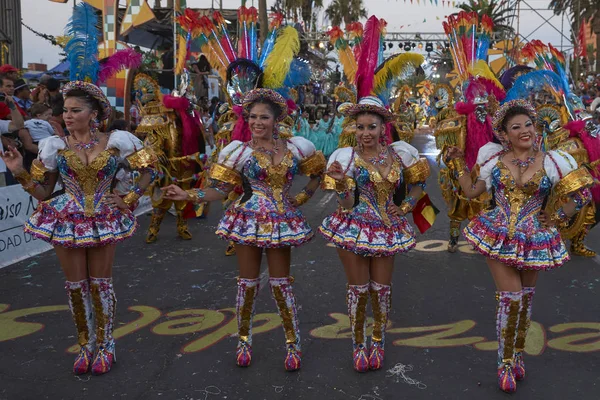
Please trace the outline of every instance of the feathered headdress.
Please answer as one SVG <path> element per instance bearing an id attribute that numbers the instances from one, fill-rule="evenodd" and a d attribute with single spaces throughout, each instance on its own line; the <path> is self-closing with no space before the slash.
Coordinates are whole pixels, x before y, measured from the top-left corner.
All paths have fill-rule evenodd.
<path id="1" fill-rule="evenodd" d="M 253 89 L 264 86 L 287 94 L 282 88 L 286 82 L 300 85 L 307 82 L 311 75 L 307 71 L 308 65 L 295 63 L 294 60 L 300 49 L 300 44 L 297 30 L 290 26 L 282 27 L 283 16 L 279 14 L 273 14 L 266 40 L 259 55 L 257 37 L 257 24 L 258 14 L 256 8 L 239 7 L 238 12 L 238 27 L 239 37 L 237 41 L 237 51 L 233 46 L 222 15 L 218 11 L 213 14 L 214 23 L 207 17 L 201 17 L 202 33 L 199 38 L 201 49 L 206 55 L 213 68 L 217 69 L 222 78 L 227 82 L 227 91 L 234 104 L 240 105 L 245 93 Z"/>
<path id="2" fill-rule="evenodd" d="M 443 22 L 443 28 L 449 40 L 451 52 L 459 79 L 463 85 L 463 92 L 474 79 L 478 79 L 484 86 L 490 90 L 489 94 L 493 93 L 500 102 L 504 99 L 503 87 L 490 69 L 486 61 L 493 27 L 492 19 L 485 14 L 480 21 L 476 12 L 467 13 L 463 11 L 455 15 L 449 16 L 447 21 Z"/>
<path id="3" fill-rule="evenodd" d="M 348 107 L 346 114 L 353 115 L 363 111 L 379 113 L 387 121 L 391 120 L 390 103 L 392 91 L 401 79 L 414 72 L 424 61 L 424 56 L 414 53 L 404 53 L 395 55 L 383 60 L 383 40 L 387 23 L 372 15 L 364 26 L 364 37 L 361 44 L 360 55 L 357 61 L 358 69 L 356 74 L 355 83 L 357 91 L 358 104 Z"/>
<path id="4" fill-rule="evenodd" d="M 142 61 L 141 55 L 131 49 L 125 49 L 116 52 L 109 57 L 99 61 L 98 56 L 99 18 L 94 8 L 88 4 L 81 2 L 74 8 L 72 16 L 65 28 L 65 36 L 71 37 L 65 46 L 65 52 L 70 63 L 70 81 L 83 81 L 98 84 L 102 83 L 123 69 L 133 69 L 139 67 Z"/>
<path id="5" fill-rule="evenodd" d="M 355 56 L 348 41 L 344 36 L 343 32 L 339 27 L 335 26 L 327 32 L 329 36 L 331 45 L 332 44 L 337 52 L 339 60 L 342 65 L 345 76 L 349 82 L 354 82 L 358 67 Z"/>
<path id="6" fill-rule="evenodd" d="M 94 8 L 86 3 L 81 2 L 73 9 L 73 14 L 65 29 L 65 35 L 72 37 L 65 46 L 66 57 L 70 63 L 70 81 L 83 81 L 95 83 L 98 77 L 99 72 L 98 51 L 98 38 L 99 32 L 97 27 L 99 20 Z"/>
<path id="7" fill-rule="evenodd" d="M 361 53 L 358 62 L 358 69 L 355 82 L 357 90 L 357 96 L 359 99 L 369 95 L 373 95 L 379 98 L 387 108 L 389 105 L 392 90 L 401 79 L 412 73 L 423 63 L 424 59 L 422 55 L 414 53 L 405 53 L 393 55 L 382 62 L 379 62 L 383 45 L 382 41 L 386 23 L 374 16 L 371 16 L 365 25 L 365 33 L 363 41 L 361 45 Z"/>

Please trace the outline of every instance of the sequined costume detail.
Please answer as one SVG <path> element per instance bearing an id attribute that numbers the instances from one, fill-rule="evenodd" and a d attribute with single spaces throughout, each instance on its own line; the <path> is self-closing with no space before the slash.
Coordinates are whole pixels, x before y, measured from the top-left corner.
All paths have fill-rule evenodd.
<path id="1" fill-rule="evenodd" d="M 495 205 L 493 209 L 483 211 L 471 221 L 464 230 L 465 238 L 479 253 L 519 269 L 547 270 L 562 266 L 569 258 L 568 253 L 557 229 L 553 227 L 547 228 L 542 226 L 538 219 L 545 198 L 549 196 L 553 187 L 568 168 L 568 160 L 553 152 L 546 154 L 543 167 L 537 172 L 522 186 L 517 185 L 511 172 L 501 160 L 501 155 L 487 156 L 502 146 L 491 143 L 483 147 L 477 164 L 482 164 L 480 179 L 485 180 L 488 190 L 493 189 Z M 560 168 L 555 162 L 560 161 Z"/>
<path id="2" fill-rule="evenodd" d="M 238 285 L 236 300 L 236 310 L 238 329 L 238 344 L 236 352 L 236 362 L 238 366 L 245 367 L 250 366 L 252 355 L 252 324 L 255 311 L 255 303 L 260 287 L 260 279 L 254 279 L 238 278 L 237 287 Z"/>
<path id="3" fill-rule="evenodd" d="M 419 162 L 418 153 L 413 147 L 403 142 L 396 142 L 390 145 L 392 160 L 392 165 L 388 174 L 385 178 L 372 164 L 365 161 L 351 148 L 338 149 L 329 160 L 329 164 L 339 161 L 342 165 L 347 177 L 355 181 L 358 194 L 358 201 L 354 207 L 348 210 L 339 207 L 334 213 L 325 218 L 319 229 L 325 239 L 338 247 L 363 256 L 373 257 L 390 256 L 410 250 L 416 245 L 414 231 L 404 216 L 391 215 L 389 211 L 394 205 L 393 199 L 395 191 L 403 184 L 403 172 L 408 168 Z"/>
<path id="4" fill-rule="evenodd" d="M 87 373 L 91 365 L 96 342 L 96 338 L 93 308 L 92 309 L 89 281 L 86 279 L 78 282 L 74 282 L 66 281 L 65 286 L 68 297 L 68 302 L 75 324 L 77 331 L 77 340 L 80 350 L 74 363 L 73 370 L 74 374 L 78 375 Z"/>
<path id="5" fill-rule="evenodd" d="M 368 351 L 366 347 L 366 313 L 369 296 L 369 283 L 362 285 L 348 285 L 347 294 L 347 300 L 348 314 L 351 328 L 353 344 L 353 367 L 358 372 L 366 372 L 369 368 L 369 358 Z"/>
<path id="6" fill-rule="evenodd" d="M 521 293 L 521 301 L 522 305 L 519 317 L 519 322 L 517 328 L 517 335 L 515 343 L 515 355 L 514 372 L 516 380 L 523 380 L 525 377 L 525 367 L 523 358 L 523 354 L 525 347 L 527 334 L 531 323 L 532 307 L 533 299 L 535 292 L 535 287 L 523 287 Z"/>
<path id="7" fill-rule="evenodd" d="M 506 392 L 512 392 L 516 391 L 516 382 L 513 369 L 515 353 L 515 342 L 521 304 L 521 292 L 497 292 L 496 295 L 498 303 L 496 321 L 496 326 L 498 342 L 498 384 L 500 389 Z"/>
<path id="8" fill-rule="evenodd" d="M 385 341 L 385 332 L 388 321 L 391 308 L 391 300 L 392 298 L 391 285 L 386 285 L 380 284 L 374 281 L 370 281 L 370 285 L 369 290 L 373 315 L 373 331 L 371 341 L 371 345 L 369 353 L 369 368 L 372 370 L 380 369 L 383 365 Z"/>
<path id="9" fill-rule="evenodd" d="M 114 131 L 108 141 L 107 148 L 87 165 L 83 163 L 76 153 L 69 149 L 61 138 L 51 137 L 40 142 L 40 160 L 49 171 L 57 170 L 65 192 L 48 200 L 39 202 L 37 208 L 25 224 L 24 230 L 36 237 L 55 245 L 66 247 L 86 247 L 101 246 L 121 241 L 133 235 L 136 227 L 136 221 L 132 212 L 105 204 L 106 196 L 111 193 L 111 189 L 119 164 L 136 151 L 142 149 L 143 145 L 135 136 L 123 131 Z"/>
<path id="10" fill-rule="evenodd" d="M 113 364 L 116 360 L 115 351 L 115 341 L 113 337 L 114 326 L 114 322 L 116 314 L 116 298 L 112 282 L 112 278 L 102 278 L 90 277 L 91 298 L 95 316 L 97 353 L 92 366 L 92 374 L 97 375 L 103 374 L 109 372 Z"/>
<path id="11" fill-rule="evenodd" d="M 294 371 L 300 369 L 301 365 L 301 354 L 299 323 L 295 296 L 294 296 L 292 284 L 294 280 L 292 277 L 275 278 L 271 277 L 269 281 L 273 298 L 277 306 L 279 314 L 281 318 L 286 341 L 286 349 L 287 353 L 284 362 L 284 366 L 287 371 Z"/>
<path id="12" fill-rule="evenodd" d="M 243 177 L 244 194 L 230 205 L 220 222 L 216 232 L 221 238 L 241 244 L 267 248 L 298 246 L 310 240 L 313 236 L 313 232 L 299 209 L 291 204 L 289 193 L 294 176 L 300 173 L 300 165 L 303 160 L 315 154 L 314 145 L 304 138 L 295 137 L 287 141 L 287 148 L 281 149 L 286 153 L 279 164 L 273 165 L 269 156 L 262 152 L 253 150 L 246 144 L 236 141 L 225 147 L 219 156 L 220 168 L 211 170 L 211 179 L 218 180 L 231 184 Z M 237 175 L 237 179 L 233 179 L 232 175 Z"/>

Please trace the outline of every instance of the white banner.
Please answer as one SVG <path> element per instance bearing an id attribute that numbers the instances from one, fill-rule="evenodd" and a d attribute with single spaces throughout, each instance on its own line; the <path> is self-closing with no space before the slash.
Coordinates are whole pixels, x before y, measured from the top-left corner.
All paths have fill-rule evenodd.
<path id="1" fill-rule="evenodd" d="M 14 185 L 0 188 L 0 268 L 8 266 L 17 262 L 46 251 L 52 249 L 51 245 L 24 232 L 23 227 L 25 222 L 33 212 L 37 205 L 37 201 L 22 189 L 21 185 Z M 136 216 L 146 212 L 152 208 L 150 200 L 146 195 L 140 199 L 140 203 L 135 212 Z"/>

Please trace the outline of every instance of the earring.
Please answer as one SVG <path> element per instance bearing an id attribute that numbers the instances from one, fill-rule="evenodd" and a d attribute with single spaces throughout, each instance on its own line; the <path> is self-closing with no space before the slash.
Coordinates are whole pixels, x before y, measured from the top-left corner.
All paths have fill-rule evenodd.
<path id="1" fill-rule="evenodd" d="M 98 132 L 100 124 L 98 120 L 96 119 L 94 119 L 90 121 L 90 131 L 92 134 L 96 134 Z"/>

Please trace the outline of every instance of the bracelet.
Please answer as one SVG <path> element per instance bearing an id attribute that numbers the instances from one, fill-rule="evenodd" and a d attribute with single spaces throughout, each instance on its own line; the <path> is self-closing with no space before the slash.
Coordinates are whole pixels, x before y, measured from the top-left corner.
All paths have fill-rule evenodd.
<path id="1" fill-rule="evenodd" d="M 124 203 L 130 208 L 138 201 L 141 196 L 135 192 L 133 191 L 129 193 L 123 198 Z"/>
<path id="2" fill-rule="evenodd" d="M 447 162 L 446 164 L 448 167 L 454 174 L 456 178 L 457 179 L 468 173 L 469 173 L 465 160 L 461 157 L 462 158 L 455 158 Z"/>
<path id="3" fill-rule="evenodd" d="M 8 102 L 7 104 L 10 110 L 15 110 L 16 108 L 16 106 L 14 102 Z"/>
<path id="4" fill-rule="evenodd" d="M 15 180 L 20 183 L 25 191 L 31 194 L 35 191 L 36 187 L 38 186 L 36 182 L 32 179 L 31 175 L 25 170 L 23 170 L 17 174 L 14 175 Z"/>
<path id="5" fill-rule="evenodd" d="M 145 191 L 145 190 L 141 188 L 136 184 L 132 190 L 132 192 L 138 194 L 139 196 L 140 197 L 144 195 Z"/>
<path id="6" fill-rule="evenodd" d="M 346 191 L 342 192 L 337 192 L 338 197 L 340 200 L 344 200 L 350 197 L 350 193 L 349 191 Z"/>
<path id="7" fill-rule="evenodd" d="M 194 204 L 198 204 L 202 202 L 204 200 L 201 200 L 205 197 L 205 193 L 203 190 L 197 189 L 189 189 L 191 190 L 186 190 L 186 192 L 188 196 L 187 201 L 192 203 Z"/>
<path id="8" fill-rule="evenodd" d="M 565 226 L 567 225 L 570 218 L 566 214 L 562 208 L 559 208 L 550 218 L 555 224 L 556 226 L 561 227 Z"/>
<path id="9" fill-rule="evenodd" d="M 295 196 L 295 201 L 298 206 L 305 204 L 311 197 L 304 191 L 302 191 Z"/>

